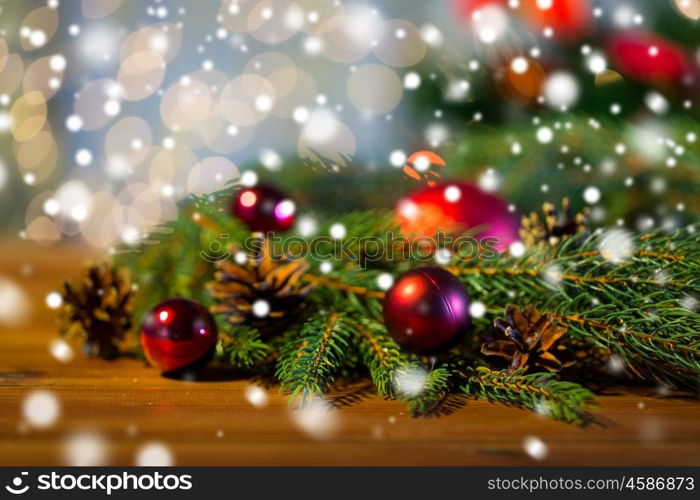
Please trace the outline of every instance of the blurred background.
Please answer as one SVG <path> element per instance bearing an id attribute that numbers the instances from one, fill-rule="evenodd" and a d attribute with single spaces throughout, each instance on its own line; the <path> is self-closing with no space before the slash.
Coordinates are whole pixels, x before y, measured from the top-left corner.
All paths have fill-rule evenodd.
<path id="1" fill-rule="evenodd" d="M 336 0 L 204 0 L 200 1 L 56 0 L 5 0 L 0 5 L 0 229 L 7 239 L 19 237 L 45 246 L 68 240 L 106 251 L 118 243 L 137 243 L 154 225 L 177 216 L 177 202 L 190 195 L 213 192 L 241 179 L 269 178 L 295 198 L 300 211 L 323 215 L 370 207 L 389 208 L 442 160 L 440 177 L 476 183 L 484 190 L 499 192 L 522 214 L 568 195 L 576 209 L 589 204 L 594 225 L 624 225 L 636 230 L 676 226 L 698 214 L 697 75 L 700 63 L 700 0 L 470 0 L 343 2 Z"/>

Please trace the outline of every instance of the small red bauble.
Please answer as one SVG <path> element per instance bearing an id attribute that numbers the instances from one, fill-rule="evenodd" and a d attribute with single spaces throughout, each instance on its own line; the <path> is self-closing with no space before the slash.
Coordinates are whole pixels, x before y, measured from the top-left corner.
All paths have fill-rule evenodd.
<path id="1" fill-rule="evenodd" d="M 477 230 L 472 236 L 478 240 L 489 237 L 493 239 L 493 247 L 498 251 L 504 251 L 512 243 L 518 240 L 519 216 L 508 209 L 508 204 L 499 197 L 483 191 L 475 186 L 462 183 L 446 183 L 422 189 L 399 201 L 397 209 L 399 224 L 404 235 L 420 238 L 433 238 L 439 230 L 452 235 L 461 234 L 469 230 Z"/>
<path id="2" fill-rule="evenodd" d="M 592 6 L 588 0 L 521 0 L 521 5 L 523 20 L 542 35 L 547 28 L 553 31 L 556 40 L 575 40 L 586 34 L 590 30 Z"/>
<path id="3" fill-rule="evenodd" d="M 611 38 L 608 44 L 610 54 L 623 74 L 650 83 L 664 83 L 681 80 L 685 76 L 693 72 L 692 65 L 681 47 L 652 33 L 639 31 L 635 32 L 619 34 Z"/>
<path id="4" fill-rule="evenodd" d="M 546 28 L 551 29 L 558 40 L 574 40 L 579 38 L 591 29 L 591 14 L 592 8 L 589 0 L 520 0 L 517 12 L 524 23 L 539 35 L 543 35 Z M 498 9 L 505 15 L 512 11 L 510 4 L 507 0 L 453 0 L 453 6 L 459 18 L 466 21 L 472 21 L 477 19 L 477 14 L 487 12 L 487 9 Z"/>
<path id="5" fill-rule="evenodd" d="M 452 0 L 452 6 L 458 17 L 463 20 L 472 20 L 474 16 L 474 13 L 483 8 L 490 7 L 497 7 L 507 10 L 507 0 Z"/>
<path id="6" fill-rule="evenodd" d="M 260 232 L 287 231 L 294 223 L 295 206 L 293 201 L 273 187 L 262 185 L 253 186 L 240 191 L 235 198 L 232 207 L 233 214 L 248 226 L 253 231 Z"/>
<path id="7" fill-rule="evenodd" d="M 432 354 L 451 348 L 461 340 L 470 325 L 469 297 L 459 279 L 444 269 L 435 267 L 424 267 L 411 270 L 400 276 L 386 295 L 383 309 L 385 325 L 391 336 L 403 347 L 420 354 Z"/>
<path id="8" fill-rule="evenodd" d="M 147 359 L 164 373 L 174 372 L 187 368 L 194 368 L 207 362 L 212 353 L 217 340 L 217 327 L 214 319 L 205 307 L 193 300 L 181 298 L 175 298 L 164 301 L 152 309 L 145 317 L 141 330 L 141 344 Z"/>

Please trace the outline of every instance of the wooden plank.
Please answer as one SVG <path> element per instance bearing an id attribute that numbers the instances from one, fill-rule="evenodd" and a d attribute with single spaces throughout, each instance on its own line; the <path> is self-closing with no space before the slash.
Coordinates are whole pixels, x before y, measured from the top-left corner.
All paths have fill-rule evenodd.
<path id="1" fill-rule="evenodd" d="M 21 287 L 30 299 L 31 313 L 21 325 L 0 327 L 0 464 L 65 464 L 64 452 L 72 436 L 88 431 L 99 436 L 108 451 L 108 463 L 130 465 L 143 445 L 156 441 L 169 447 L 177 465 L 531 465 L 537 463 L 523 450 L 523 439 L 535 435 L 546 443 L 550 454 L 541 464 L 554 465 L 700 465 L 700 406 L 696 401 L 673 397 L 657 398 L 654 389 L 616 389 L 600 399 L 602 423 L 583 428 L 566 425 L 523 411 L 483 402 L 455 400 L 457 409 L 448 415 L 430 418 L 409 418 L 402 404 L 377 397 L 364 382 L 330 396 L 338 408 L 315 415 L 316 427 L 329 420 L 335 426 L 323 436 L 306 433 L 298 424 L 300 414 L 290 409 L 275 387 L 262 388 L 268 399 L 264 407 L 254 406 L 246 395 L 254 383 L 219 371 L 210 371 L 206 381 L 190 382 L 166 379 L 139 360 L 125 359 L 109 362 L 78 357 L 65 365 L 52 357 L 47 346 L 56 333 L 51 311 L 44 304 L 45 295 L 74 273 L 87 254 L 84 249 L 69 247 L 42 249 L 27 244 L 0 243 L 0 278 L 8 278 Z M 55 425 L 47 429 L 35 429 L 23 422 L 22 404 L 27 395 L 38 389 L 51 390 L 59 399 L 62 411 Z"/>

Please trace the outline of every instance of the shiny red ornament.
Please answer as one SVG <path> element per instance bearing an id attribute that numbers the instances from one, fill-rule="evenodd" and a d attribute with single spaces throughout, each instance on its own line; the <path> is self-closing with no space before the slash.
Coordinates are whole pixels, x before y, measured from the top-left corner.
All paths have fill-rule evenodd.
<path id="1" fill-rule="evenodd" d="M 262 185 L 242 189 L 235 198 L 232 205 L 232 213 L 243 222 L 253 231 L 266 233 L 286 231 L 293 225 L 295 218 L 295 205 L 293 201 L 273 187 Z"/>
<path id="2" fill-rule="evenodd" d="M 613 61 L 624 75 L 652 84 L 679 81 L 693 72 L 691 61 L 681 47 L 652 33 L 638 31 L 615 35 L 609 40 L 608 51 Z"/>
<path id="3" fill-rule="evenodd" d="M 591 29 L 591 21 L 592 7 L 589 0 L 520 0 L 520 7 L 523 20 L 541 35 L 549 28 L 552 30 L 554 39 L 570 41 L 577 40 Z"/>
<path id="4" fill-rule="evenodd" d="M 460 19 L 469 20 L 473 19 L 474 12 L 475 12 L 485 7 L 499 7 L 506 11 L 508 6 L 507 0 L 452 0 L 453 9 Z"/>
<path id="5" fill-rule="evenodd" d="M 471 319 L 469 312 L 469 296 L 458 278 L 444 269 L 436 267 L 424 267 L 411 270 L 400 276 L 386 295 L 383 309 L 385 325 L 389 333 L 401 346 L 418 354 L 432 354 L 447 350 L 457 344 L 463 337 L 470 325 Z"/>
<path id="6" fill-rule="evenodd" d="M 509 210 L 508 205 L 504 200 L 473 185 L 462 183 L 446 183 L 422 189 L 399 201 L 397 208 L 398 222 L 404 235 L 417 238 L 433 238 L 439 230 L 451 235 L 458 235 L 467 232 L 477 240 L 485 244 L 485 238 L 490 238 L 489 246 L 500 252 L 506 250 L 511 243 L 518 240 L 519 216 Z"/>
<path id="7" fill-rule="evenodd" d="M 476 12 L 487 8 L 500 9 L 505 13 L 513 13 L 528 27 L 535 31 L 535 35 L 543 36 L 545 29 L 550 28 L 553 32 L 554 38 L 558 40 L 570 41 L 578 39 L 590 31 L 592 24 L 591 14 L 593 9 L 589 0 L 520 0 L 517 8 L 511 8 L 509 0 L 453 0 L 453 8 L 458 17 L 466 21 L 474 20 Z"/>
<path id="8" fill-rule="evenodd" d="M 164 373 L 170 373 L 180 371 L 187 368 L 196 368 L 206 363 L 212 354 L 217 340 L 217 326 L 212 316 L 205 307 L 193 300 L 182 298 L 174 298 L 165 301 L 153 308 L 145 317 L 141 330 L 141 344 L 147 359 Z"/>

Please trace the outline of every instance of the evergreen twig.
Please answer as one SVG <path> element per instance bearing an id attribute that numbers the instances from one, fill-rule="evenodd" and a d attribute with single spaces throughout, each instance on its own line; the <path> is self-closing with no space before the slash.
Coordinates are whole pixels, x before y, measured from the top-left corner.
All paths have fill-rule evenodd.
<path id="1" fill-rule="evenodd" d="M 260 334 L 256 329 L 241 325 L 221 332 L 216 351 L 218 357 L 226 361 L 232 366 L 236 368 L 247 369 L 251 369 L 257 364 L 266 360 L 272 354 L 272 347 L 261 339 Z"/>
<path id="2" fill-rule="evenodd" d="M 306 320 L 297 335 L 293 335 L 281 348 L 276 374 L 281 383 L 281 389 L 290 393 L 290 402 L 300 398 L 302 404 L 314 396 L 325 392 L 335 379 L 342 363 L 346 358 L 349 347 L 349 340 L 353 330 L 352 320 L 341 312 L 321 312 L 313 315 Z"/>
<path id="3" fill-rule="evenodd" d="M 397 369 L 394 375 L 399 381 L 401 377 L 412 377 L 411 372 L 415 372 L 415 376 L 422 378 L 420 390 L 413 393 L 403 393 L 397 390 L 397 397 L 407 404 L 409 412 L 412 416 L 426 415 L 435 409 L 448 394 L 451 388 L 450 383 L 452 375 L 451 371 L 448 366 L 442 366 L 436 367 L 424 372 L 422 365 L 413 363 L 401 367 Z"/>
<path id="4" fill-rule="evenodd" d="M 505 253 L 488 260 L 469 258 L 445 266 L 461 279 L 473 300 L 486 304 L 486 314 L 472 322 L 477 332 L 489 326 L 508 303 L 532 304 L 544 313 L 550 313 L 569 328 L 568 338 L 593 345 L 624 362 L 630 373 L 665 383 L 692 387 L 700 377 L 700 317 L 694 310 L 700 276 L 700 249 L 698 233 L 691 227 L 668 233 L 660 231 L 635 237 L 631 254 L 618 263 L 609 262 L 600 251 L 598 234 L 582 239 L 571 238 L 554 249 L 534 250 L 518 258 Z M 398 251 L 393 259 L 365 260 L 357 241 L 343 248 L 351 251 L 333 260 L 333 271 L 321 273 L 323 258 L 309 257 L 310 271 L 301 278 L 315 287 L 307 299 L 314 314 L 293 324 L 273 341 L 262 341 L 255 330 L 243 327 L 223 332 L 218 353 L 234 367 L 249 369 L 276 364 L 276 375 L 292 400 L 307 401 L 310 397 L 329 390 L 336 379 L 355 375 L 366 369 L 379 394 L 405 401 L 413 415 L 433 411 L 450 392 L 458 389 L 473 396 L 531 409 L 568 422 L 581 423 L 587 421 L 591 393 L 575 383 L 554 378 L 551 374 L 507 374 L 474 367 L 477 334 L 469 335 L 459 350 L 426 371 L 420 390 L 407 394 L 397 390 L 397 376 L 419 366 L 420 359 L 401 350 L 381 324 L 382 300 L 385 294 L 376 280 L 382 272 L 396 276 L 416 265 L 426 265 Z M 242 245 L 250 234 L 226 213 L 222 196 L 193 198 L 185 204 L 180 218 L 163 226 L 138 247 L 123 246 L 117 250 L 116 264 L 132 269 L 138 278 L 136 325 L 142 313 L 168 296 L 185 296 L 210 304 L 203 285 L 212 278 L 213 262 L 200 252 L 210 250 L 212 241 Z M 348 213 L 323 224 L 318 234 L 327 234 L 331 224 L 343 223 L 349 237 L 375 237 L 388 243 L 387 234 L 395 229 L 395 215 L 386 211 Z M 332 251 L 338 243 L 329 238 L 315 250 Z"/>
<path id="5" fill-rule="evenodd" d="M 538 413 L 560 420 L 581 425 L 591 421 L 593 407 L 591 403 L 594 397 L 593 393 L 581 386 L 572 382 L 556 380 L 554 373 L 540 373 L 525 375 L 518 373 L 509 374 L 505 371 L 493 371 L 483 367 L 465 372 L 466 381 L 462 388 L 465 393 L 478 399 L 486 399 L 490 401 L 529 409 Z"/>
<path id="6" fill-rule="evenodd" d="M 387 396 L 393 394 L 393 380 L 395 370 L 407 362 L 407 356 L 401 352 L 400 348 L 396 343 L 387 333 L 384 326 L 375 321 L 364 319 L 357 330 L 355 341 L 361 354 L 364 363 L 377 390 L 378 394 Z"/>

